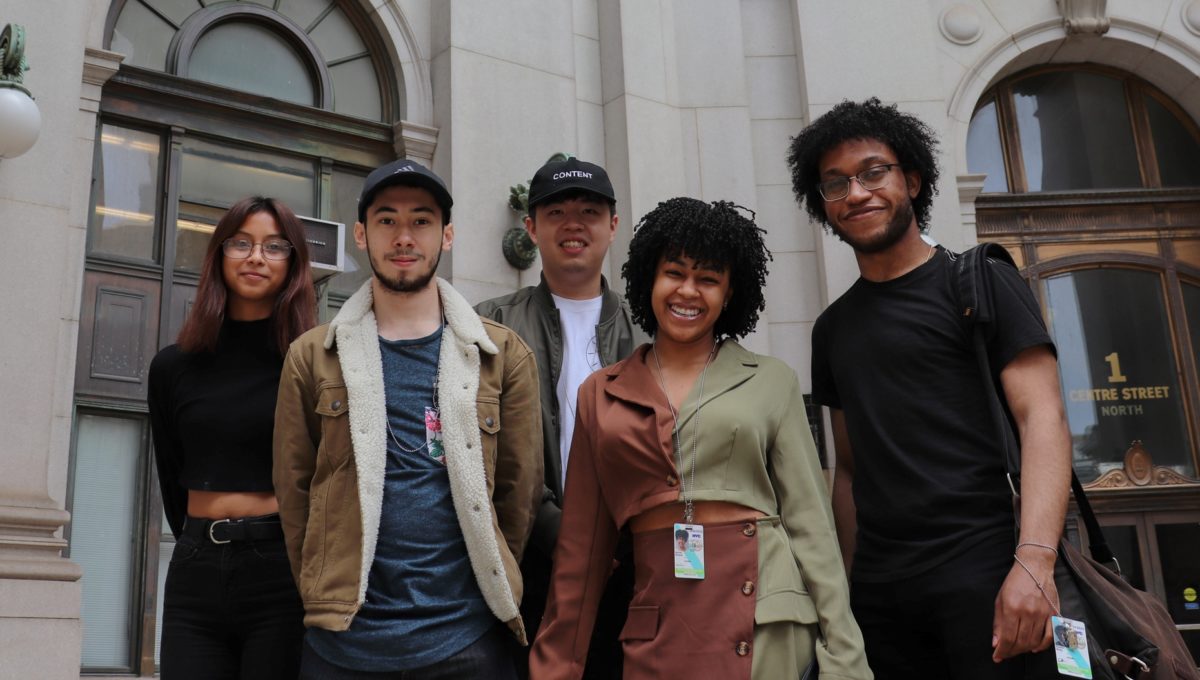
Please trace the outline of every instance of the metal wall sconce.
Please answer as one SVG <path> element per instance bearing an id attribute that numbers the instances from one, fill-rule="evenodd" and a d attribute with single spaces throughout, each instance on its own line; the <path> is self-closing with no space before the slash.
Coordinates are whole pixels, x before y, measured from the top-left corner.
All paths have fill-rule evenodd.
<path id="1" fill-rule="evenodd" d="M 24 56 L 25 36 L 24 27 L 9 23 L 0 34 L 0 158 L 13 158 L 27 152 L 37 140 L 41 124 L 40 112 L 29 91 L 22 84 L 24 71 L 30 70 Z"/>

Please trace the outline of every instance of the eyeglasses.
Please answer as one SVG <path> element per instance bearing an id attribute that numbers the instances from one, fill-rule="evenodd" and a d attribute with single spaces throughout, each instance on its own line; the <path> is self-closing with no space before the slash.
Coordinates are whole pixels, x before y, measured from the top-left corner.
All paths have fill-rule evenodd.
<path id="1" fill-rule="evenodd" d="M 255 243 L 245 238 L 229 238 L 222 243 L 222 248 L 225 255 L 233 259 L 248 259 L 256 246 L 261 247 L 263 257 L 270 260 L 286 260 L 290 255 L 294 245 L 284 239 L 269 239 L 260 243 Z"/>
<path id="2" fill-rule="evenodd" d="M 868 191 L 875 191 L 887 184 L 891 168 L 902 166 L 897 163 L 892 163 L 873 166 L 852 177 L 839 177 L 819 183 L 817 187 L 822 197 L 827 201 L 837 201 L 845 199 L 849 193 L 851 180 L 856 180 L 862 188 Z"/>

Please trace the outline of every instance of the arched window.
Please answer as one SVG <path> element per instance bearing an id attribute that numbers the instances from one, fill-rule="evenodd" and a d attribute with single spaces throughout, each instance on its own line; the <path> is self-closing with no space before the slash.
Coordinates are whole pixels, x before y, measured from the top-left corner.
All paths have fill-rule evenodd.
<path id="1" fill-rule="evenodd" d="M 1165 95 L 1137 77 L 1109 70 L 1063 67 L 1026 72 L 1002 82 L 983 98 L 970 123 L 967 154 L 970 173 L 988 173 L 983 192 L 1057 192 L 1200 186 L 1200 146 L 1195 127 Z"/>
<path id="2" fill-rule="evenodd" d="M 356 0 L 267 0 L 263 2 L 196 0 L 114 0 L 107 19 L 106 47 L 127 57 L 103 91 L 95 153 L 75 385 L 76 407 L 68 506 L 74 519 L 68 531 L 71 559 L 83 565 L 83 668 L 88 672 L 152 676 L 157 666 L 162 583 L 174 543 L 161 512 L 146 420 L 146 370 L 157 349 L 173 342 L 192 301 L 208 236 L 226 208 L 249 193 L 280 198 L 316 230 L 308 235 L 315 260 L 336 252 L 336 223 L 344 224 L 345 271 L 322 284 L 322 316 L 327 318 L 371 271 L 351 242 L 357 195 L 367 171 L 396 157 L 393 125 L 403 117 L 399 83 L 363 3 Z"/>
<path id="3" fill-rule="evenodd" d="M 1086 485 L 1115 492 L 1092 494 L 1108 539 L 1134 584 L 1160 594 L 1193 650 L 1200 644 L 1200 613 L 1183 606 L 1181 577 L 1193 574 L 1200 489 L 1200 223 L 1200 130 L 1176 103 L 1144 80 L 1111 68 L 1087 65 L 1032 68 L 1001 81 L 982 96 L 967 131 L 968 170 L 988 174 L 975 206 L 979 240 L 998 241 L 1010 249 L 1039 299 L 1058 352 L 1059 374 L 1071 435 L 1075 470 Z"/>

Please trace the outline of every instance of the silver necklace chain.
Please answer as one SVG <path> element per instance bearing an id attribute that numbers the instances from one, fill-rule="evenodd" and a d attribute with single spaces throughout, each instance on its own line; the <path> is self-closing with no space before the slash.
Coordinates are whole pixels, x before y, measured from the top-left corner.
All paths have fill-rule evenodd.
<path id="1" fill-rule="evenodd" d="M 681 435 L 677 411 L 671 400 L 655 344 L 651 349 L 657 369 L 660 386 L 667 401 L 674 425 L 672 436 L 678 471 L 680 475 L 680 496 L 684 503 L 684 522 L 692 525 L 694 518 L 694 503 L 688 491 L 689 485 L 694 493 L 695 483 L 694 482 L 700 426 L 700 413 L 703 402 L 704 387 L 707 370 L 718 348 L 718 343 L 715 339 L 713 346 L 709 353 L 701 374 L 694 418 L 694 431 L 690 472 L 690 479 L 684 483 L 683 461 L 680 444 Z"/>
<path id="2" fill-rule="evenodd" d="M 390 417 L 386 412 L 386 402 L 385 404 L 385 421 L 388 433 L 393 441 L 400 451 L 407 453 L 417 453 L 423 449 L 427 449 L 429 444 L 428 438 L 421 444 L 414 448 L 409 448 L 400 443 L 393 430 L 390 423 Z M 440 359 L 438 364 L 432 384 L 432 407 L 436 412 L 438 409 L 438 389 L 440 377 Z M 445 319 L 443 314 L 442 321 L 442 329 L 445 325 Z"/>

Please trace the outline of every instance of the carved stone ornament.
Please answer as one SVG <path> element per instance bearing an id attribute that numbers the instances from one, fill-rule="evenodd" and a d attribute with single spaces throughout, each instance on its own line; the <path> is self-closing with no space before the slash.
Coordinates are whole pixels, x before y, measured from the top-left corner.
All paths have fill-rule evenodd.
<path id="1" fill-rule="evenodd" d="M 1194 480 L 1167 467 L 1155 466 L 1149 453 L 1144 447 L 1141 440 L 1135 440 L 1125 454 L 1123 469 L 1110 470 L 1092 482 L 1084 485 L 1089 489 L 1134 488 L 1157 486 L 1190 485 L 1199 484 L 1200 480 Z"/>
<path id="2" fill-rule="evenodd" d="M 1056 0 L 1059 10 L 1063 17 L 1067 35 L 1086 34 L 1102 35 L 1108 32 L 1111 23 L 1107 13 L 1107 0 Z"/>
<path id="3" fill-rule="evenodd" d="M 1189 2 L 1185 3 L 1181 11 L 1181 18 L 1182 22 L 1187 29 L 1195 35 L 1200 36 L 1200 0 L 1192 0 Z"/>
<path id="4" fill-rule="evenodd" d="M 967 45 L 976 42 L 982 34 L 982 22 L 978 11 L 973 7 L 964 3 L 956 3 L 947 7 L 940 13 L 938 21 L 940 31 L 947 40 L 959 45 Z"/>

